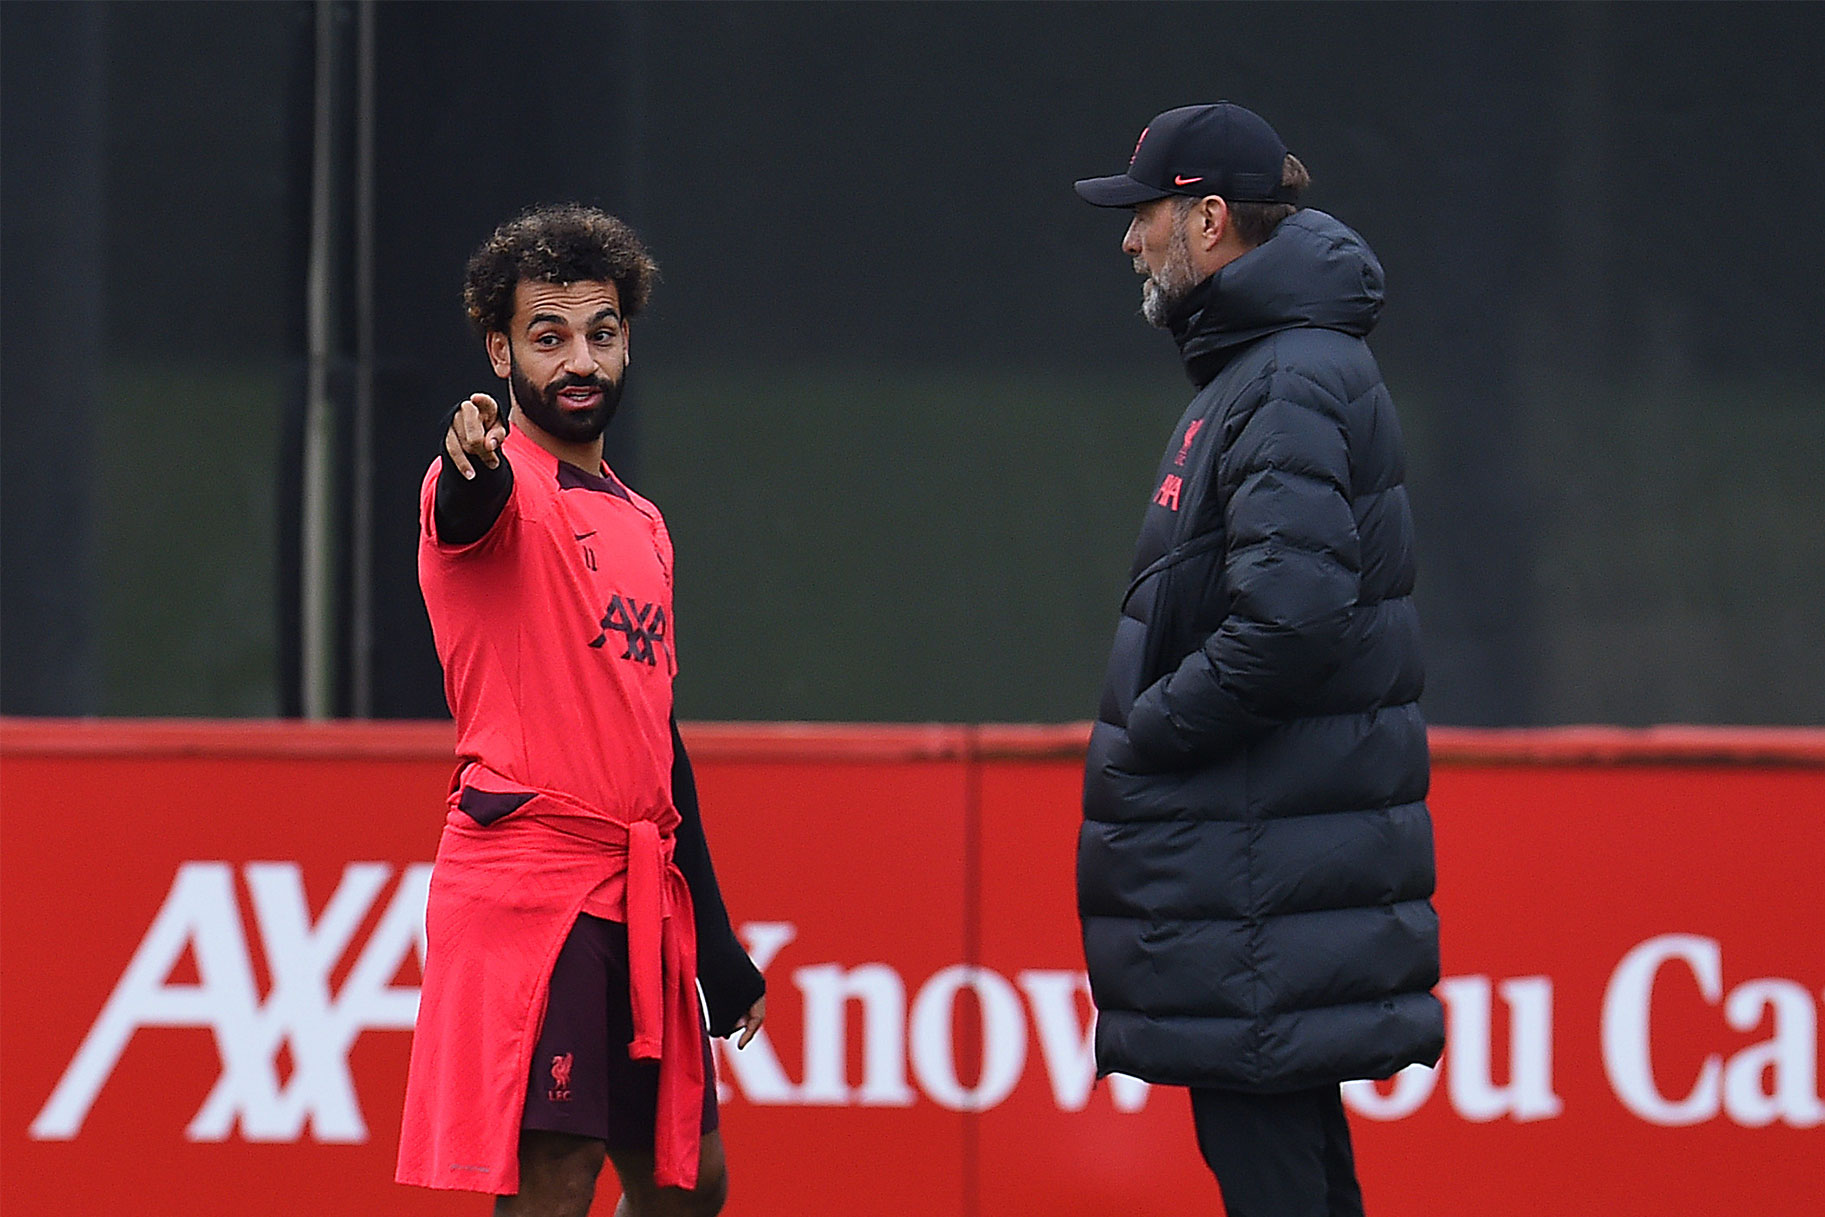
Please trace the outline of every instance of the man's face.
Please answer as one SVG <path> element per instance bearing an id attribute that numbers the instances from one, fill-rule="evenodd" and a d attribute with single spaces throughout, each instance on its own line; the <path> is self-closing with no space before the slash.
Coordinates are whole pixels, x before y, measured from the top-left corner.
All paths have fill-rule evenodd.
<path id="1" fill-rule="evenodd" d="M 522 418 L 554 438 L 567 443 L 591 443 L 601 436 L 618 406 L 628 360 L 627 327 L 621 315 L 618 287 L 612 282 L 589 281 L 567 284 L 521 281 L 515 288 L 515 311 L 507 333 L 490 333 L 487 347 L 496 373 L 508 379 Z"/>
<path id="2" fill-rule="evenodd" d="M 1155 326 L 1165 327 L 1174 308 L 1188 296 L 1199 280 L 1192 262 L 1185 224 L 1191 212 L 1180 213 L 1172 196 L 1136 205 L 1122 247 L 1133 259 L 1136 273 L 1146 276 L 1142 294 L 1142 313 Z"/>

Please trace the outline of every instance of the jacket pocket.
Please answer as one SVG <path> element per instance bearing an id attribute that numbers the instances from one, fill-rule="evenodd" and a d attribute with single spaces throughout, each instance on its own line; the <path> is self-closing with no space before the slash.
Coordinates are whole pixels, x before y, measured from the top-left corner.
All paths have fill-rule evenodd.
<path id="1" fill-rule="evenodd" d="M 1145 620 L 1146 631 L 1136 697 L 1178 664 L 1189 651 L 1184 637 L 1189 631 L 1190 623 L 1204 616 L 1197 604 L 1179 604 L 1176 597 L 1177 589 L 1190 587 L 1203 594 L 1198 578 L 1186 581 L 1181 567 L 1186 563 L 1201 559 L 1221 549 L 1226 533 L 1218 529 L 1184 541 L 1149 565 L 1134 579 L 1123 600 L 1123 608 L 1149 579 L 1157 580 Z"/>

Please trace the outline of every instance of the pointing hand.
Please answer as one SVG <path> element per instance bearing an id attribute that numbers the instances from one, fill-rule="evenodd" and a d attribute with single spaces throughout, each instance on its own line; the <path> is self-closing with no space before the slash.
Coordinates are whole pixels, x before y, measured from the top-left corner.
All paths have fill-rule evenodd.
<path id="1" fill-rule="evenodd" d="M 484 393 L 475 393 L 459 404 L 445 438 L 445 450 L 458 471 L 466 480 L 475 478 L 475 471 L 470 457 L 478 459 L 490 470 L 499 466 L 500 450 L 508 431 L 507 421 L 501 416 L 496 400 Z"/>

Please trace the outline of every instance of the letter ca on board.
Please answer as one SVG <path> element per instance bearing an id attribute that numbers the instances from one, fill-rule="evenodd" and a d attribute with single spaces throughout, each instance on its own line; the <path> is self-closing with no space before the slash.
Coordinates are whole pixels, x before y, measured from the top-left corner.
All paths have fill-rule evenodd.
<path id="1" fill-rule="evenodd" d="M 1602 1002 L 1600 1058 L 1612 1092 L 1631 1115 L 1660 1126 L 1691 1125 L 1722 1117 L 1744 1127 L 1762 1127 L 1778 1122 L 1805 1129 L 1825 1123 L 1825 1105 L 1819 1097 L 1818 1012 L 1811 993 L 1800 983 L 1784 978 L 1750 979 L 1725 992 L 1722 981 L 1722 947 L 1715 939 L 1672 933 L 1648 939 L 1628 951 L 1611 974 Z M 1442 1069 L 1408 1067 L 1387 1083 L 1346 1082 L 1345 1099 L 1360 1115 L 1383 1120 L 1403 1118 L 1427 1102 L 1442 1073 L 1452 1108 L 1463 1118 L 1479 1122 L 1507 1117 L 1520 1122 L 1555 1118 L 1565 1110 L 1553 1084 L 1553 982 L 1544 976 L 1507 979 L 1494 984 L 1485 976 L 1446 977 L 1438 988 L 1447 1010 L 1447 1047 Z M 1722 1008 L 1722 1021 L 1731 1032 L 1754 1033 L 1767 1023 L 1768 1037 L 1730 1054 L 1709 1053 L 1683 1095 L 1669 1096 L 1659 1086 L 1654 1059 L 1654 998 L 1659 986 L 1694 982 L 1706 1006 Z M 1492 989 L 1507 1004 L 1509 1025 L 1508 1082 L 1493 1082 Z M 1689 968 L 1688 980 L 1681 980 L 1677 963 Z"/>

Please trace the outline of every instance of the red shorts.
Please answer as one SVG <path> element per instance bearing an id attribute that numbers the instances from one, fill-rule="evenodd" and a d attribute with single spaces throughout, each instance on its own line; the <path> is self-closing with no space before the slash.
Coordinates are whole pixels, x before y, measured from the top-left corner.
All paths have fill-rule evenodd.
<path id="1" fill-rule="evenodd" d="M 654 1144 L 659 1068 L 658 1061 L 634 1060 L 627 1055 L 632 1033 L 625 924 L 581 913 L 560 951 L 551 976 L 545 1018 L 533 1055 L 522 1128 L 563 1132 L 603 1140 L 609 1147 L 652 1150 Z M 714 1071 L 708 1038 L 700 1032 L 705 1079 L 702 1132 L 713 1132 L 719 1125 Z"/>

